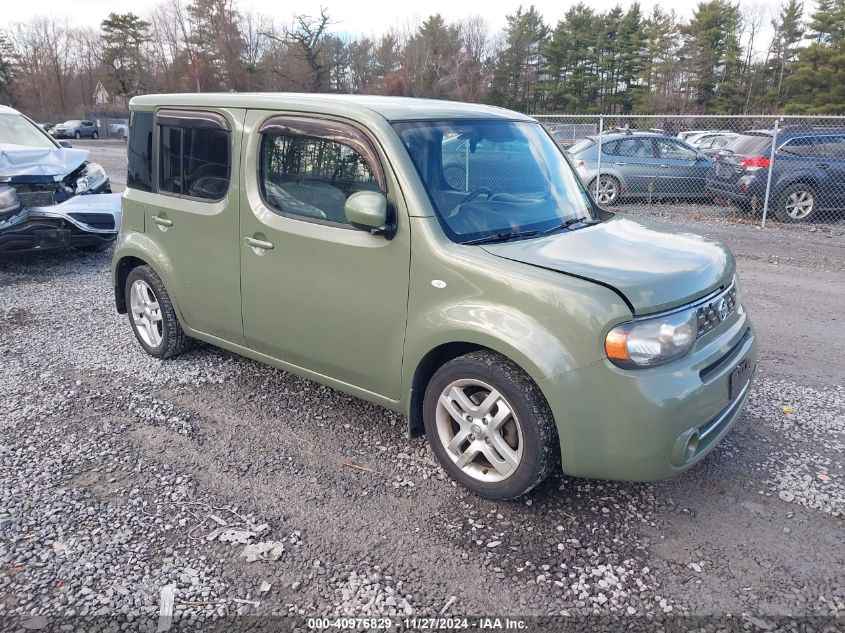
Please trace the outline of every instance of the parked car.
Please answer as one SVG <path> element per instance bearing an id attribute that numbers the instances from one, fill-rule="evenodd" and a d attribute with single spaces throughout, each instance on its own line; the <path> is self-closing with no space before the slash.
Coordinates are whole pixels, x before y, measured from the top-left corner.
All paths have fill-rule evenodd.
<path id="1" fill-rule="evenodd" d="M 597 131 L 597 125 L 593 123 L 576 123 L 574 124 L 550 124 L 546 126 L 548 131 L 561 148 L 567 149 L 590 134 L 595 134 Z"/>
<path id="2" fill-rule="evenodd" d="M 690 144 L 710 158 L 715 160 L 719 152 L 730 144 L 739 134 L 731 132 L 716 132 L 718 133 L 705 134 L 698 137 Z"/>
<path id="3" fill-rule="evenodd" d="M 110 138 L 119 138 L 125 141 L 128 137 L 127 133 L 129 121 L 126 119 L 118 119 L 111 121 L 108 125 L 108 133 Z"/>
<path id="4" fill-rule="evenodd" d="M 518 113 L 480 105 L 382 96 L 233 94 L 148 95 L 132 99 L 124 216 L 112 266 L 117 311 L 125 314 L 140 346 L 154 358 L 174 358 L 197 338 L 408 415 L 409 433 L 426 432 L 438 462 L 455 480 L 482 496 L 499 499 L 521 496 L 543 480 L 559 462 L 570 476 L 648 481 L 673 476 L 700 461 L 722 439 L 740 415 L 756 365 L 756 340 L 738 291 L 734 258 L 725 246 L 690 233 L 614 215 L 595 204 L 552 139 L 535 120 Z M 445 164 L 457 154 L 466 166 L 463 182 L 445 177 Z M 502 173 L 506 167 L 520 179 L 473 178 L 480 170 Z"/>
<path id="5" fill-rule="evenodd" d="M 822 214 L 845 211 L 845 128 L 827 128 L 802 125 L 782 127 L 777 136 L 774 165 L 771 169 L 770 207 L 779 220 L 785 222 L 816 221 Z M 742 133 L 718 155 L 715 168 L 708 178 L 707 187 L 714 196 L 729 199 L 745 210 L 761 213 L 765 200 L 765 192 L 771 165 L 773 130 L 756 130 Z"/>
<path id="6" fill-rule="evenodd" d="M 92 121 L 86 120 L 70 120 L 63 123 L 58 124 L 51 130 L 51 134 L 56 138 L 87 138 L 97 139 L 99 135 L 96 125 Z"/>
<path id="7" fill-rule="evenodd" d="M 111 194 L 109 181 L 101 165 L 88 161 L 88 150 L 64 148 L 33 121 L 11 108 L 0 106 L 0 256 L 18 254 L 22 252 L 72 246 L 87 251 L 106 250 L 116 239 L 120 218 L 120 194 Z"/>
<path id="8" fill-rule="evenodd" d="M 582 181 L 601 205 L 609 206 L 614 204 L 624 197 L 658 199 L 671 198 L 702 199 L 708 196 L 705 185 L 707 172 L 712 168 L 713 161 L 702 153 L 682 141 L 658 133 L 627 131 L 606 134 L 601 136 L 602 148 L 601 165 L 599 161 L 598 136 L 589 136 L 568 150 L 568 155 Z M 596 183 L 599 178 L 598 193 Z"/>
<path id="9" fill-rule="evenodd" d="M 45 132 L 50 133 L 51 130 L 55 127 L 55 123 L 51 123 L 47 122 L 49 123 L 38 123 L 39 127 L 41 127 Z"/>

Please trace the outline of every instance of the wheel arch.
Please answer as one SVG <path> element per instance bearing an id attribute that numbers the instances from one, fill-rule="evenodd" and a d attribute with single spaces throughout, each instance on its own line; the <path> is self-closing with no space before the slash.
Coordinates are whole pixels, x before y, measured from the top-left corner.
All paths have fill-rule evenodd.
<path id="1" fill-rule="evenodd" d="M 125 298 L 125 284 L 131 270 L 139 266 L 148 266 L 161 280 L 172 304 L 180 325 L 187 331 L 186 325 L 179 305 L 178 298 L 173 291 L 173 286 L 166 271 L 168 260 L 165 259 L 164 265 L 159 263 L 159 259 L 144 249 L 138 244 L 125 244 L 117 251 L 112 266 L 112 270 L 116 310 L 120 314 L 125 314 L 127 310 Z"/>
<path id="2" fill-rule="evenodd" d="M 527 367 L 526 359 L 506 348 L 467 340 L 460 340 L 441 343 L 432 348 L 420 358 L 416 364 L 412 375 L 407 405 L 408 431 L 409 438 L 424 434 L 423 411 L 423 403 L 427 386 L 438 369 L 452 360 L 469 353 L 477 351 L 487 351 L 499 354 L 514 364 L 525 373 L 528 378 L 536 383 L 538 368 L 534 366 Z"/>

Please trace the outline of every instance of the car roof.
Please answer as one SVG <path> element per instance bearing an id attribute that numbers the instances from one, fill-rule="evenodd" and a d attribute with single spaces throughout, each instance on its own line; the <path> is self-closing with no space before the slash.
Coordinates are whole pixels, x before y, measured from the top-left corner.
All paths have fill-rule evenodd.
<path id="1" fill-rule="evenodd" d="M 390 121 L 454 119 L 495 119 L 525 121 L 536 121 L 526 115 L 499 107 L 442 100 L 366 95 L 285 93 L 189 93 L 185 94 L 159 94 L 134 97 L 130 102 L 130 109 L 149 111 L 159 106 L 182 107 L 220 107 L 299 111 L 311 113 L 333 114 L 354 118 L 376 114 Z"/>
<path id="2" fill-rule="evenodd" d="M 6 106 L 0 105 L 0 114 L 20 114 L 20 112 L 10 107 Z"/>

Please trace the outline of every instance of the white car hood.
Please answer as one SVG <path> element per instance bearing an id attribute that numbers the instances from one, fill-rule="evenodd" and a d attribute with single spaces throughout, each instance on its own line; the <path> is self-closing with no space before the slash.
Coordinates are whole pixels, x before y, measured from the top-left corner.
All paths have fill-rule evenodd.
<path id="1" fill-rule="evenodd" d="M 0 143 L 0 182 L 18 176 L 52 176 L 56 180 L 60 180 L 83 164 L 90 154 L 88 150 L 65 148 L 40 148 L 4 143 Z"/>

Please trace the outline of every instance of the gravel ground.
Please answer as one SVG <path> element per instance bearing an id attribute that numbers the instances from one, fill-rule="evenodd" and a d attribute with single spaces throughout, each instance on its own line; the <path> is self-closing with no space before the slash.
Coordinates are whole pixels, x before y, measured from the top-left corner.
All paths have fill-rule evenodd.
<path id="1" fill-rule="evenodd" d="M 734 615 L 743 626 L 768 627 L 788 616 L 812 618 L 833 630 L 845 626 L 845 550 L 842 539 L 845 498 L 845 369 L 841 313 L 845 300 L 845 239 L 835 228 L 815 232 L 701 221 L 682 215 L 663 218 L 725 240 L 736 252 L 746 303 L 761 343 L 758 379 L 737 428 L 707 460 L 680 478 L 655 484 L 606 483 L 554 476 L 526 500 L 494 504 L 471 495 L 444 476 L 423 439 L 407 440 L 401 417 L 332 390 L 205 345 L 169 363 L 150 359 L 134 341 L 126 317 L 115 314 L 108 270 L 110 254 L 53 253 L 0 264 L 0 610 L 37 629 L 62 616 L 90 624 L 106 613 L 154 626 L 161 607 L 172 599 L 177 624 L 249 614 L 303 617 L 337 615 L 422 615 L 453 614 L 591 617 L 594 629 L 623 616 L 626 628 L 650 628 L 653 617 Z"/>

